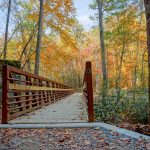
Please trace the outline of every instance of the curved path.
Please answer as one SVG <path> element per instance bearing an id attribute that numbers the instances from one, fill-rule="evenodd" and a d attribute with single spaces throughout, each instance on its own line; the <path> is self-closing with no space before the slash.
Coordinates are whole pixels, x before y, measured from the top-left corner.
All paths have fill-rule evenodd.
<path id="1" fill-rule="evenodd" d="M 49 123 L 66 122 L 87 122 L 87 114 L 85 104 L 81 93 L 76 93 L 64 99 L 47 106 L 42 107 L 42 108 L 32 112 L 26 115 L 22 116 L 10 121 L 9 123 Z"/>

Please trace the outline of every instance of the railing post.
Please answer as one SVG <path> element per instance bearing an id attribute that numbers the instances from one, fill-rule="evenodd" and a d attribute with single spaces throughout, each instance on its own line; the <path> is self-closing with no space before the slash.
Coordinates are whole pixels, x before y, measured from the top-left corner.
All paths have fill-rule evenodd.
<path id="1" fill-rule="evenodd" d="M 8 80 L 7 79 L 9 76 L 8 66 L 6 65 L 4 65 L 2 71 L 2 124 L 7 124 L 9 119 L 9 115 L 8 104 L 8 97 L 7 93 L 8 87 Z"/>
<path id="2" fill-rule="evenodd" d="M 92 77 L 92 73 L 91 62 L 86 62 L 86 73 L 85 71 L 86 78 L 87 84 L 86 82 L 87 86 L 87 93 L 88 107 L 88 114 L 89 122 L 94 122 L 94 112 L 93 97 L 93 92 Z"/>

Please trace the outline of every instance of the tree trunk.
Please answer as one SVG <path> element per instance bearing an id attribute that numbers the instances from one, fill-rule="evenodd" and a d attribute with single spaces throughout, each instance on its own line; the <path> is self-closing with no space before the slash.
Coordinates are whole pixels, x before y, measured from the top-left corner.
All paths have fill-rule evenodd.
<path id="1" fill-rule="evenodd" d="M 137 77 L 138 79 L 137 75 L 138 69 L 139 60 L 140 46 L 140 35 L 141 31 L 139 31 L 137 39 L 137 43 L 136 54 L 137 60 L 136 58 L 134 69 L 134 73 L 133 77 L 134 75 L 133 80 L 133 84 L 132 88 L 133 92 L 133 101 L 134 101 L 136 97 L 137 87 Z M 140 28 L 142 24 L 142 19 L 143 13 L 141 13 L 141 14 L 140 21 Z M 141 11 L 142 12 L 143 9 L 141 5 Z"/>
<path id="2" fill-rule="evenodd" d="M 121 53 L 120 59 L 120 63 L 118 69 L 118 76 L 116 80 L 116 97 L 117 103 L 118 103 L 120 99 L 121 87 L 120 85 L 122 73 L 122 68 L 124 56 L 125 48 L 125 34 L 123 40 L 123 46 L 122 44 L 123 47 Z"/>
<path id="3" fill-rule="evenodd" d="M 3 58 L 6 59 L 7 57 L 7 48 L 8 34 L 9 20 L 10 16 L 11 6 L 11 0 L 9 0 L 8 7 L 7 19 L 6 24 L 5 36 L 4 47 L 4 51 L 3 49 L 4 53 Z"/>
<path id="4" fill-rule="evenodd" d="M 148 80 L 149 86 L 149 108 L 148 112 L 149 110 L 148 122 L 150 125 L 150 0 L 144 0 L 145 8 L 146 17 L 147 23 L 147 41 L 148 55 L 148 63 L 149 77 L 149 82 Z"/>
<path id="5" fill-rule="evenodd" d="M 136 87 L 137 81 L 137 65 L 135 65 L 134 69 L 133 82 L 132 91 L 133 89 L 132 93 L 133 95 L 132 94 L 133 101 L 135 101 L 136 95 L 137 85 Z"/>
<path id="6" fill-rule="evenodd" d="M 40 61 L 40 57 L 41 43 L 42 28 L 43 11 L 43 4 L 44 0 L 40 0 L 40 10 L 39 15 L 38 28 L 37 43 L 36 51 L 35 66 L 34 73 L 37 75 L 39 75 Z"/>
<path id="7" fill-rule="evenodd" d="M 100 80 L 98 71 L 99 69 L 99 64 L 98 57 L 98 53 L 96 49 L 95 56 L 96 70 L 96 74 L 95 78 L 96 84 L 95 82 L 96 92 L 98 95 L 100 92 L 100 86 L 99 86 L 100 84 Z"/>
<path id="8" fill-rule="evenodd" d="M 142 55 L 141 68 L 141 85 L 144 90 L 145 85 L 145 81 L 144 80 L 145 76 L 144 65 L 144 59 L 146 51 L 145 49 Z"/>
<path id="9" fill-rule="evenodd" d="M 105 94 L 108 82 L 107 75 L 106 59 L 106 52 L 105 48 L 104 35 L 103 19 L 103 11 L 102 7 L 103 8 L 102 4 L 102 0 L 97 0 L 98 7 L 99 21 L 100 36 L 101 53 L 102 65 L 103 80 L 103 91 L 105 96 Z"/>

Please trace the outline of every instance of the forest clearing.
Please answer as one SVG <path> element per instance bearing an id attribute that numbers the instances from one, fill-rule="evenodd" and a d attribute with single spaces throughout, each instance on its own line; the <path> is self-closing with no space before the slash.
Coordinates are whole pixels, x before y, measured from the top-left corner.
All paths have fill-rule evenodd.
<path id="1" fill-rule="evenodd" d="M 150 149 L 150 50 L 150 0 L 56 0 L 0 0 L 0 70 L 0 149 L 21 149 L 25 150 L 28 146 L 32 149 L 83 149 L 87 150 L 94 149 L 117 149 L 119 150 Z M 91 127 L 79 128 L 44 128 L 44 124 L 58 124 L 65 123 L 89 123 Z M 24 129 L 26 124 L 43 124 L 43 128 L 39 129 Z M 114 126 L 110 130 L 106 128 L 91 126 L 96 122 Z M 137 139 L 127 134 L 128 131 L 136 135 L 148 137 L 147 139 L 137 137 Z M 125 134 L 117 132 L 120 128 L 126 131 Z M 19 129 L 15 127 L 20 124 L 24 126 Z M 32 141 L 34 136 L 36 141 Z"/>

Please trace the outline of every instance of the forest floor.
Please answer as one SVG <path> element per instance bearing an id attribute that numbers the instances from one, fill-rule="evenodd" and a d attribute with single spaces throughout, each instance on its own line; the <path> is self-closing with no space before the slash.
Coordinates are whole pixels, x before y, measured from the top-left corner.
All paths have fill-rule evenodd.
<path id="1" fill-rule="evenodd" d="M 123 124 L 119 124 L 118 127 L 127 129 L 128 130 L 132 130 L 132 131 L 140 133 L 146 135 L 150 136 L 150 125 L 138 124 L 133 124 L 125 123 L 121 123 Z"/>
<path id="2" fill-rule="evenodd" d="M 77 128 L 75 129 L 0 129 L 0 150 L 54 150 L 150 150 L 150 140 L 142 139 L 135 139 L 115 132 L 107 130 L 103 128 Z"/>

